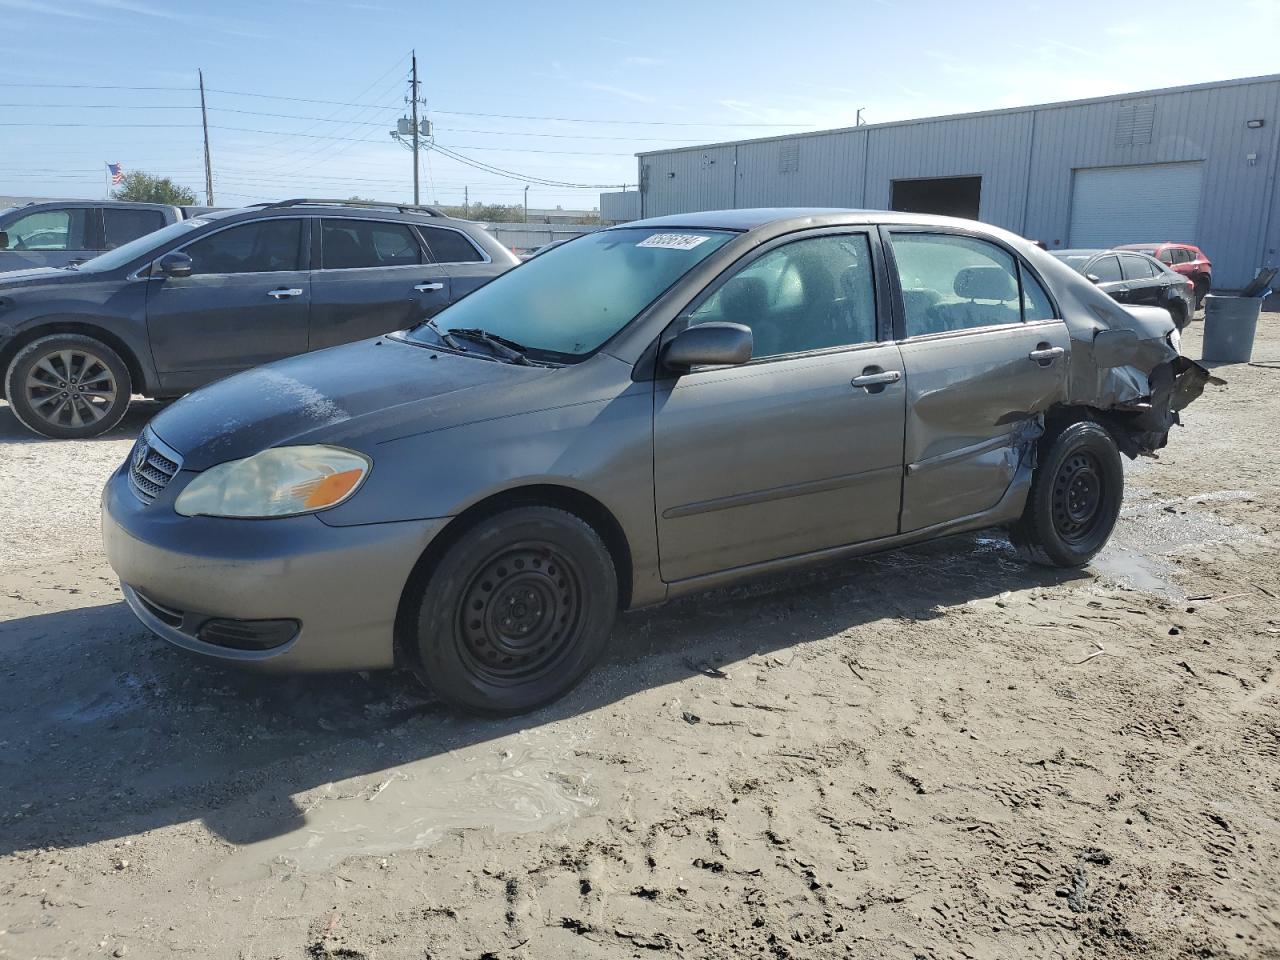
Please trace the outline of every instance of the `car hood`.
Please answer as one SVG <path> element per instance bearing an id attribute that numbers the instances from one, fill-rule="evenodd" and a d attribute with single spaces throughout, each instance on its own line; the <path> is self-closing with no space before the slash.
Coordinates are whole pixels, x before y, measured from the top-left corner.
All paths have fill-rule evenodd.
<path id="1" fill-rule="evenodd" d="M 218 463 L 249 456 L 269 447 L 306 443 L 333 443 L 366 450 L 389 435 L 400 435 L 456 426 L 478 419 L 528 409 L 523 396 L 530 387 L 557 374 L 557 368 L 523 366 L 458 355 L 410 344 L 392 337 L 381 337 L 267 364 L 204 387 L 177 401 L 152 420 L 151 427 L 157 436 L 184 457 L 184 469 L 201 470 Z"/>
<path id="2" fill-rule="evenodd" d="M 0 257 L 0 289 L 18 286 L 36 285 L 41 283 L 62 281 L 76 276 L 76 272 L 52 267 L 46 267 L 5 270 L 4 257 Z"/>

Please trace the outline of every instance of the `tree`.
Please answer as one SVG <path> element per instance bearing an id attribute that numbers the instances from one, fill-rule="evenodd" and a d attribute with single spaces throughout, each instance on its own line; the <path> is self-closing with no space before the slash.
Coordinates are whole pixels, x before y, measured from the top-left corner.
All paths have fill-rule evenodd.
<path id="1" fill-rule="evenodd" d="M 519 222 L 524 220 L 524 207 L 519 204 L 506 205 L 498 204 L 486 204 L 479 202 L 473 202 L 468 207 L 458 206 L 445 206 L 441 208 L 447 215 L 484 222 Z"/>
<path id="2" fill-rule="evenodd" d="M 177 184 L 167 177 L 153 176 L 141 171 L 136 171 L 125 174 L 123 186 L 112 193 L 115 200 L 159 203 L 179 206 L 196 204 L 196 194 L 188 188 Z"/>

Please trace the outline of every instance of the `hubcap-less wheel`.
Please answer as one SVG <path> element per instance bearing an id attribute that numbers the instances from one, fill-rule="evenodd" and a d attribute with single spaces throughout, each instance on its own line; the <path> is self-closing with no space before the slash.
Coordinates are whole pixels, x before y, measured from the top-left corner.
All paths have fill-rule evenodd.
<path id="1" fill-rule="evenodd" d="M 1078 451 L 1064 461 L 1055 477 L 1052 499 L 1052 511 L 1055 530 L 1068 543 L 1079 543 L 1089 539 L 1099 519 L 1103 485 L 1101 469 L 1096 457 L 1086 451 Z"/>
<path id="2" fill-rule="evenodd" d="M 96 424 L 109 414 L 116 401 L 118 388 L 114 375 L 101 357 L 82 349 L 63 349 L 50 352 L 37 360 L 28 373 L 25 385 L 26 400 L 32 412 L 47 424 L 60 427 L 82 427 Z"/>
<path id="3" fill-rule="evenodd" d="M 582 628 L 582 579 L 575 565 L 564 553 L 547 543 L 529 542 L 510 546 L 486 561 L 464 589 L 458 610 L 462 656 L 470 670 L 492 683 L 510 683 L 529 679 L 554 666 L 564 652 L 573 647 Z"/>

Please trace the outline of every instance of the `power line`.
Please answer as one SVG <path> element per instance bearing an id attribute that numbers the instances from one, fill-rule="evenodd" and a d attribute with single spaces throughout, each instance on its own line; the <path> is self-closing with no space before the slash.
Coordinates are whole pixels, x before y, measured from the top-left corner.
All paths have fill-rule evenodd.
<path id="1" fill-rule="evenodd" d="M 597 124 L 661 126 L 728 127 L 778 127 L 793 128 L 809 126 L 811 124 L 764 122 L 755 123 L 710 121 L 658 121 L 636 120 L 613 120 L 585 118 L 529 115 L 516 115 L 442 110 L 436 109 L 431 112 L 448 115 L 489 118 L 529 120 Z"/>
<path id="2" fill-rule="evenodd" d="M 0 82 L 0 87 L 29 88 L 85 89 L 108 90 L 157 91 L 179 91 L 194 92 L 199 88 L 193 87 L 171 86 L 135 86 L 84 84 L 66 84 L 39 82 Z"/>
<path id="3" fill-rule="evenodd" d="M 580 184 L 537 177 L 508 170 L 464 156 L 436 142 L 432 142 L 431 148 L 456 161 L 480 170 L 516 180 L 547 186 L 576 189 L 612 189 L 626 186 L 622 184 Z"/>

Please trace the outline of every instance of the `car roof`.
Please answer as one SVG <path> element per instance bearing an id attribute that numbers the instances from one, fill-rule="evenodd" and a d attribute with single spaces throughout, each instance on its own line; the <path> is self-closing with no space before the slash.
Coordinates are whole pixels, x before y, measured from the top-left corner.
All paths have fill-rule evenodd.
<path id="1" fill-rule="evenodd" d="M 947 227 L 980 231 L 1003 237 L 1014 236 L 997 226 L 972 220 L 935 215 L 871 209 L 813 207 L 778 207 L 699 211 L 649 218 L 617 225 L 608 229 L 645 228 L 730 230 L 740 232 L 760 231 L 775 235 L 811 227 L 855 225 L 902 225 Z"/>
<path id="2" fill-rule="evenodd" d="M 484 231 L 484 225 L 474 221 L 451 217 L 436 208 L 386 203 L 371 202 L 366 205 L 350 201 L 313 200 L 307 199 L 258 204 L 219 212 L 218 217 L 253 218 L 300 215 L 366 219 L 371 218 L 420 224 L 436 222 L 458 227 L 465 224 Z M 203 220 L 215 214 L 199 214 Z"/>
<path id="3" fill-rule="evenodd" d="M 1108 248 L 1068 248 L 1064 249 L 1048 251 L 1054 256 L 1061 257 L 1072 256 L 1070 257 L 1090 256 L 1110 252 Z"/>

